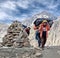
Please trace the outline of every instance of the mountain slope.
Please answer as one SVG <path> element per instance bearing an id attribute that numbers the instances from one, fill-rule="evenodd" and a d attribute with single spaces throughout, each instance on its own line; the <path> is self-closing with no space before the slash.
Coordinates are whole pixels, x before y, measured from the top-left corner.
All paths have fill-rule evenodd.
<path id="1" fill-rule="evenodd" d="M 7 29 L 9 25 L 4 24 L 0 23 L 0 42 L 2 42 L 2 39 L 7 32 Z"/>
<path id="2" fill-rule="evenodd" d="M 58 18 L 54 23 L 49 33 L 48 39 L 46 45 L 53 46 L 60 46 L 60 18 Z"/>

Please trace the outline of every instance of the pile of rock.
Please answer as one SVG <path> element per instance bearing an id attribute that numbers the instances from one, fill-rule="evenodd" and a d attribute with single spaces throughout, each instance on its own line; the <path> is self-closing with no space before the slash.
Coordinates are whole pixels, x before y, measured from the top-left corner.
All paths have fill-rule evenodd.
<path id="1" fill-rule="evenodd" d="M 21 23 L 22 22 L 16 21 L 14 21 L 10 26 L 7 31 L 7 33 L 3 38 L 3 43 L 1 43 L 5 46 L 12 47 L 10 46 L 17 47 L 25 47 L 30 46 L 30 45 L 27 33 L 25 31 Z"/>

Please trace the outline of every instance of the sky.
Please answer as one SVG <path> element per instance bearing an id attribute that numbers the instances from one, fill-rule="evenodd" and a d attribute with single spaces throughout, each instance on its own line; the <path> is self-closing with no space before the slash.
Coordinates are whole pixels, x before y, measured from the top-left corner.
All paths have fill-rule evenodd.
<path id="1" fill-rule="evenodd" d="M 43 11 L 47 11 L 55 15 L 56 16 L 60 16 L 60 0 L 0 0 L 0 22 L 9 23 L 12 21 L 16 20 L 21 21 L 22 21 L 35 15 L 36 14 L 37 14 Z"/>

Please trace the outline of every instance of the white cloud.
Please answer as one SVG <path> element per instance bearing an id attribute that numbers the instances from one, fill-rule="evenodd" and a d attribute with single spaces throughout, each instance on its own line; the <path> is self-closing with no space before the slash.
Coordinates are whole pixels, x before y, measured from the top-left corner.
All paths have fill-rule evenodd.
<path id="1" fill-rule="evenodd" d="M 29 2 L 26 0 L 27 1 L 23 0 L 24 1 L 21 0 L 17 2 L 17 5 L 25 9 L 29 7 L 28 6 Z"/>
<path id="2" fill-rule="evenodd" d="M 13 20 L 14 18 L 12 15 L 14 14 L 10 15 L 8 14 L 9 10 L 13 11 L 11 10 L 15 11 L 14 10 L 16 11 L 17 10 L 16 7 L 16 2 L 8 0 L 7 1 L 0 3 L 0 20 L 7 20 L 5 19 Z"/>
<path id="3" fill-rule="evenodd" d="M 51 9 L 55 9 L 60 3 L 59 4 L 60 1 L 57 1 L 57 2 L 54 0 L 37 0 L 39 1 L 35 1 L 42 4 L 46 6 L 46 8 Z"/>
<path id="4" fill-rule="evenodd" d="M 15 20 L 22 21 L 28 18 L 28 15 L 24 14 L 22 15 L 20 16 L 22 17 L 15 17 Z"/>
<path id="5" fill-rule="evenodd" d="M 9 15 L 7 12 L 9 12 L 9 8 L 10 10 L 15 10 L 16 11 L 17 10 L 18 11 L 16 8 L 17 5 L 16 4 L 18 4 L 20 7 L 22 7 L 22 8 L 28 8 L 28 4 L 29 4 L 28 0 L 24 0 L 23 2 L 22 0 L 15 2 L 10 0 L 7 1 L 2 3 L 0 3 L 0 20 L 6 20 L 6 19 L 9 19 L 9 20 L 20 20 L 20 21 L 26 19 L 28 17 L 26 14 L 21 15 L 20 17 L 17 17 L 17 16 L 12 16 L 13 14 L 12 15 Z M 6 12 L 6 11 L 8 11 Z"/>
<path id="6" fill-rule="evenodd" d="M 9 16 L 4 12 L 0 12 L 0 20 L 2 20 L 3 19 L 4 21 L 4 17 L 5 18 Z"/>
<path id="7" fill-rule="evenodd" d="M 23 9 L 27 9 L 28 8 L 30 3 L 31 3 L 31 0 L 18 0 L 17 3 L 17 5 L 23 8 Z"/>
<path id="8" fill-rule="evenodd" d="M 15 10 L 16 8 L 16 2 L 11 1 L 7 1 L 3 3 L 0 3 L 0 7 L 3 8 L 12 9 L 10 10 Z"/>
<path id="9" fill-rule="evenodd" d="M 49 5 L 48 8 L 51 9 L 55 9 L 58 5 L 59 4 L 55 5 Z"/>
<path id="10" fill-rule="evenodd" d="M 26 19 L 25 17 L 16 17 L 14 20 L 22 21 Z"/>
<path id="11" fill-rule="evenodd" d="M 55 5 L 53 0 L 52 1 L 51 3 L 47 4 L 47 8 L 51 9 L 55 9 L 59 4 L 60 3 L 55 3 Z"/>
<path id="12" fill-rule="evenodd" d="M 0 20 L 7 20 L 5 19 L 13 20 L 15 18 L 13 16 L 9 15 L 5 12 L 1 10 L 0 11 Z"/>

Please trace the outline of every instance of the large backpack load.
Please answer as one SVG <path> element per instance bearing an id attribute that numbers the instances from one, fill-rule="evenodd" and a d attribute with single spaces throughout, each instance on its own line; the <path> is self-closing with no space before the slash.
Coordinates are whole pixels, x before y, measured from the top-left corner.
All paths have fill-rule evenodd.
<path id="1" fill-rule="evenodd" d="M 36 26 L 39 26 L 42 22 L 40 18 L 37 18 L 34 22 L 35 27 Z"/>
<path id="2" fill-rule="evenodd" d="M 50 28 L 52 26 L 53 22 L 54 21 L 48 18 L 37 18 L 34 22 L 35 27 L 36 26 L 38 26 L 44 21 L 42 20 L 47 20 L 48 24 L 49 22 Z"/>

